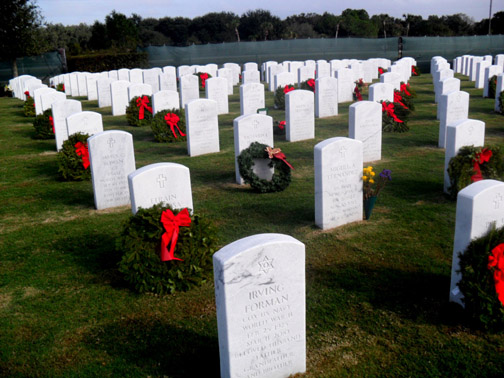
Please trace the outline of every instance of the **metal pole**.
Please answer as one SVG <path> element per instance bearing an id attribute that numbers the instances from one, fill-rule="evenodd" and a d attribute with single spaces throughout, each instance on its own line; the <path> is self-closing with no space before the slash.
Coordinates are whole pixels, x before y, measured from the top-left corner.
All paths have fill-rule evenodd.
<path id="1" fill-rule="evenodd" d="M 491 35 L 491 26 L 492 10 L 492 0 L 490 0 L 489 18 L 489 28 L 488 35 Z"/>

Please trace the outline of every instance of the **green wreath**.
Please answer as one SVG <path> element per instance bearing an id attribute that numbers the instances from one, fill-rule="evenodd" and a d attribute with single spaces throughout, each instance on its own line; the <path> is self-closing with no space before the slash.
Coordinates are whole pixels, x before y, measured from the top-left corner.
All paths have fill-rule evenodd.
<path id="1" fill-rule="evenodd" d="M 489 257 L 492 253 L 492 249 L 504 242 L 504 227 L 497 229 L 494 227 L 487 235 L 473 240 L 468 246 L 464 252 L 459 254 L 459 264 L 461 276 L 458 286 L 464 296 L 463 301 L 465 305 L 465 309 L 471 318 L 476 324 L 485 329 L 495 331 L 502 331 L 504 328 L 504 305 L 499 301 L 494 282 L 493 271 L 488 269 Z"/>
<path id="2" fill-rule="evenodd" d="M 400 94 L 402 98 L 402 102 L 408 107 L 409 111 L 414 111 L 415 109 L 415 105 L 413 99 L 417 97 L 416 91 L 407 83 L 405 83 L 401 82 L 401 86 L 402 90 L 399 91 L 399 95 Z"/>
<path id="3" fill-rule="evenodd" d="M 386 70 L 386 69 L 382 67 L 378 67 L 378 78 L 380 78 L 382 74 L 388 72 L 388 70 Z"/>
<path id="4" fill-rule="evenodd" d="M 149 126 L 151 123 L 153 118 L 151 104 L 152 106 L 151 97 L 146 95 L 144 96 L 137 96 L 133 97 L 128 106 L 126 110 L 126 117 L 129 125 L 141 127 L 144 126 Z M 146 103 L 150 110 L 146 107 L 144 107 L 144 118 L 140 120 L 140 109 L 141 107 L 137 105 L 137 99 L 144 97 L 148 98 Z"/>
<path id="5" fill-rule="evenodd" d="M 315 80 L 313 79 L 308 79 L 308 80 L 301 82 L 300 89 L 305 90 L 312 91 L 310 92 L 315 92 Z"/>
<path id="6" fill-rule="evenodd" d="M 204 72 L 199 72 L 195 74 L 198 78 L 199 82 L 199 90 L 204 92 L 206 84 L 205 86 L 205 84 L 208 79 L 212 78 L 212 75 L 208 73 Z M 202 76 L 205 76 L 206 74 L 206 77 L 204 81 Z"/>
<path id="7" fill-rule="evenodd" d="M 488 81 L 488 98 L 495 98 L 496 94 L 496 93 L 497 76 L 493 75 Z"/>
<path id="8" fill-rule="evenodd" d="M 414 65 L 412 65 L 412 73 L 411 71 L 412 76 L 421 76 L 421 71 L 419 67 Z"/>
<path id="9" fill-rule="evenodd" d="M 123 229 L 117 241 L 118 250 L 122 257 L 118 265 L 118 270 L 123 274 L 126 281 L 138 292 L 152 292 L 160 294 L 172 293 L 176 291 L 184 291 L 200 285 L 212 277 L 212 257 L 217 247 L 218 241 L 215 229 L 212 224 L 201 216 L 195 215 L 191 216 L 191 224 L 187 227 L 180 227 L 174 255 L 182 260 L 161 261 L 160 256 L 161 240 L 165 230 L 161 222 L 161 214 L 167 209 L 173 210 L 168 206 L 159 204 L 147 209 L 140 209 L 123 224 Z M 174 210 L 174 215 L 178 214 L 180 210 Z"/>
<path id="10" fill-rule="evenodd" d="M 54 129 L 54 125 L 52 117 L 52 113 L 51 109 L 46 109 L 42 115 L 37 115 L 34 120 L 33 125 L 35 129 L 35 134 L 34 139 L 55 139 Z"/>
<path id="11" fill-rule="evenodd" d="M 458 192 L 472 183 L 471 177 L 475 174 L 474 167 L 474 160 L 477 154 L 481 152 L 485 148 L 492 151 L 492 155 L 489 161 L 479 165 L 483 179 L 489 179 L 504 180 L 504 158 L 500 148 L 497 146 L 476 147 L 472 146 L 464 146 L 459 151 L 457 155 L 451 159 L 448 165 L 448 172 L 450 180 L 449 194 L 452 199 L 456 199 Z"/>
<path id="12" fill-rule="evenodd" d="M 65 92 L 65 87 L 63 83 L 59 83 L 58 85 L 57 83 L 56 90 L 60 92 Z"/>
<path id="13" fill-rule="evenodd" d="M 24 114 L 27 117 L 35 117 L 35 107 L 34 100 L 31 96 L 27 95 L 26 96 L 26 100 L 25 100 L 23 108 Z"/>
<path id="14" fill-rule="evenodd" d="M 274 135 L 283 136 L 287 135 L 286 134 L 286 128 L 285 121 L 275 121 L 274 127 L 273 129 Z"/>
<path id="15" fill-rule="evenodd" d="M 275 109 L 284 110 L 285 110 L 285 97 L 284 86 L 280 86 L 276 89 L 274 97 L 274 105 Z M 294 89 L 294 86 L 291 85 L 287 85 L 287 87 Z"/>
<path id="16" fill-rule="evenodd" d="M 155 139 L 159 142 L 179 142 L 187 140 L 186 133 L 186 126 L 185 111 L 181 109 L 167 109 L 159 112 L 155 115 L 151 124 L 151 128 L 154 134 Z M 173 128 L 173 132 L 171 126 L 164 117 L 173 114 L 179 117 L 179 121 L 177 123 Z"/>
<path id="17" fill-rule="evenodd" d="M 267 145 L 256 142 L 253 142 L 248 148 L 243 150 L 238 157 L 239 172 L 246 184 L 250 184 L 255 191 L 263 193 L 284 191 L 289 185 L 291 181 L 291 169 L 286 163 L 279 159 L 274 158 L 270 160 L 268 166 L 274 168 L 274 172 L 271 181 L 259 178 L 253 171 L 254 159 L 269 159 L 268 152 L 266 151 Z"/>
<path id="18" fill-rule="evenodd" d="M 402 107 L 399 103 L 394 103 L 394 112 L 397 118 L 404 122 L 399 122 L 395 120 L 393 116 L 389 115 L 387 111 L 382 108 L 382 130 L 385 132 L 405 132 L 409 131 L 408 120 L 408 111 Z M 390 102 L 386 101 L 381 101 L 382 105 L 384 103 L 389 106 Z"/>
<path id="19" fill-rule="evenodd" d="M 58 163 L 58 171 L 64 180 L 71 181 L 78 181 L 89 180 L 91 177 L 90 167 L 86 164 L 89 160 L 88 156 L 83 155 L 79 156 L 77 153 L 77 149 L 76 144 L 81 143 L 87 147 L 87 140 L 90 136 L 87 134 L 77 133 L 70 136 L 69 139 L 63 142 L 62 148 L 58 153 L 57 157 Z"/>
<path id="20" fill-rule="evenodd" d="M 498 112 L 501 114 L 504 114 L 504 91 L 501 91 L 501 92 L 499 96 L 498 102 L 499 108 Z"/>

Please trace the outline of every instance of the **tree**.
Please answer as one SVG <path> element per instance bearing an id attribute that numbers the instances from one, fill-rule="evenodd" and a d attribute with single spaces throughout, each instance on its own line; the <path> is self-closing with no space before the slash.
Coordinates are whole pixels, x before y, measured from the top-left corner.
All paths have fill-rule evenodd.
<path id="1" fill-rule="evenodd" d="M 0 3 L 0 60 L 6 60 L 12 62 L 12 71 L 13 77 L 18 77 L 17 59 L 24 56 L 38 54 L 42 45 L 38 43 L 38 38 L 40 27 L 43 21 L 39 9 L 34 0 L 2 0 Z"/>
<path id="2" fill-rule="evenodd" d="M 105 23 L 107 31 L 107 35 L 113 47 L 119 49 L 135 50 L 139 42 L 138 29 L 135 23 L 137 16 L 132 19 L 125 16 L 124 14 L 118 13 L 114 9 L 110 14 L 106 16 Z"/>

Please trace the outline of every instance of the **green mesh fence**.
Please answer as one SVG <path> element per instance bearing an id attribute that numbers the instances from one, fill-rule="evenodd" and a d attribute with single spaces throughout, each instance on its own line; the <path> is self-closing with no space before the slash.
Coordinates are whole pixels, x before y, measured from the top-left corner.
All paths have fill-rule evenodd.
<path id="1" fill-rule="evenodd" d="M 62 64 L 58 52 L 55 51 L 43 54 L 43 55 L 19 58 L 17 60 L 18 74 L 21 75 L 27 74 L 43 79 L 57 75 L 62 74 Z M 13 77 L 12 72 L 12 64 L 9 62 L 0 62 L 0 82 L 6 82 Z"/>
<path id="2" fill-rule="evenodd" d="M 312 39 L 230 43 L 199 45 L 195 45 L 187 47 L 153 46 L 141 49 L 149 54 L 149 66 L 154 67 L 173 66 L 211 63 L 220 64 L 231 62 L 241 64 L 247 62 L 253 62 L 262 63 L 270 60 L 277 61 L 296 61 L 311 59 L 323 59 L 327 60 L 349 58 L 364 59 L 377 57 L 395 60 L 398 54 L 398 38 L 376 39 L 344 38 L 346 39 Z"/>
<path id="3" fill-rule="evenodd" d="M 502 54 L 504 51 L 504 35 L 494 35 L 490 36 L 472 36 L 450 37 L 403 37 L 403 56 L 414 57 L 423 72 L 429 72 L 430 68 L 430 59 L 434 56 L 441 56 L 450 61 L 458 56 L 467 55 L 473 55 L 477 56 Z"/>

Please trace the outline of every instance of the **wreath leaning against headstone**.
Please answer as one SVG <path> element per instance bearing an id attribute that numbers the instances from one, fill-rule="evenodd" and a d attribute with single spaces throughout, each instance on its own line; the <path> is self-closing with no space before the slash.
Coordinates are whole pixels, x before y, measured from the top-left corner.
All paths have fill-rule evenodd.
<path id="1" fill-rule="evenodd" d="M 285 85 L 287 86 L 281 86 L 277 87 L 274 97 L 274 105 L 275 109 L 284 110 L 285 110 L 285 95 L 291 91 L 295 90 L 294 86 L 290 85 Z"/>
<path id="2" fill-rule="evenodd" d="M 25 92 L 26 98 L 26 99 L 23 106 L 23 111 L 25 116 L 28 117 L 35 117 L 35 106 L 33 97 L 30 96 L 28 91 Z"/>
<path id="3" fill-rule="evenodd" d="M 76 181 L 89 180 L 91 177 L 89 155 L 87 140 L 89 138 L 89 134 L 77 133 L 70 136 L 67 140 L 63 142 L 62 148 L 58 153 L 57 157 L 58 163 L 58 171 L 64 180 L 71 181 Z"/>
<path id="4" fill-rule="evenodd" d="M 504 227 L 498 228 L 493 227 L 488 234 L 482 237 L 472 240 L 464 252 L 459 254 L 459 264 L 461 276 L 458 286 L 464 297 L 463 300 L 466 312 L 477 325 L 487 330 L 500 331 L 504 330 Z"/>
<path id="5" fill-rule="evenodd" d="M 55 137 L 54 123 L 52 115 L 52 109 L 46 109 L 43 114 L 36 116 L 34 120 L 33 125 L 35 129 L 35 139 L 54 139 Z"/>
<path id="6" fill-rule="evenodd" d="M 257 142 L 253 142 L 248 148 L 243 150 L 238 157 L 239 172 L 246 184 L 250 184 L 254 190 L 261 193 L 276 192 L 285 190 L 289 185 L 291 181 L 291 171 L 292 167 L 286 160 L 286 158 L 279 148 L 272 148 L 264 144 Z M 271 180 L 261 179 L 257 175 L 253 170 L 254 163 L 254 159 L 270 159 L 268 166 L 274 168 L 274 173 Z"/>
<path id="7" fill-rule="evenodd" d="M 164 294 L 187 290 L 205 282 L 212 276 L 212 257 L 216 249 L 218 242 L 215 228 L 210 221 L 199 215 L 190 215 L 188 209 L 174 210 L 168 205 L 158 204 L 148 209 L 140 209 L 124 223 L 122 232 L 117 242 L 118 250 L 122 255 L 118 270 L 123 274 L 126 281 L 138 292 L 151 292 L 159 294 Z"/>
<path id="8" fill-rule="evenodd" d="M 151 100 L 151 96 L 144 95 L 142 96 L 137 96 L 133 97 L 128 106 L 126 110 L 126 117 L 129 125 L 142 127 L 143 126 L 147 126 L 151 124 L 153 117 L 152 113 Z"/>
<path id="9" fill-rule="evenodd" d="M 186 141 L 186 123 L 184 110 L 180 109 L 167 109 L 156 113 L 151 124 L 151 128 L 154 134 L 155 139 L 159 142 L 173 142 Z"/>

